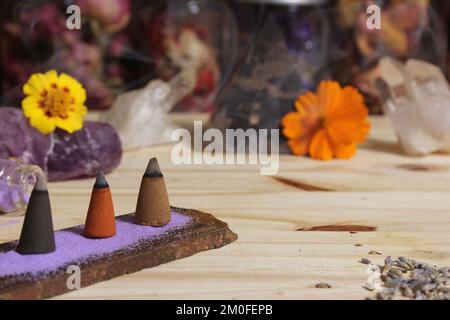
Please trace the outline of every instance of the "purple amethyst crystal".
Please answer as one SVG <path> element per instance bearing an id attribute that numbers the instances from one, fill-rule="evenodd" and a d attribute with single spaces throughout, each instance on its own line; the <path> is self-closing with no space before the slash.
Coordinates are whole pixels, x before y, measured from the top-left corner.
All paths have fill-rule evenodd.
<path id="1" fill-rule="evenodd" d="M 119 165 L 122 155 L 122 149 L 120 140 L 114 128 L 108 124 L 104 123 L 85 121 L 83 129 L 71 134 L 59 129 L 49 135 L 44 135 L 28 125 L 28 120 L 24 116 L 21 109 L 6 107 L 0 107 L 0 158 L 15 157 L 26 163 L 39 165 L 46 173 L 49 181 L 58 181 L 76 178 L 94 176 L 97 172 L 102 171 L 106 173 L 110 172 Z"/>

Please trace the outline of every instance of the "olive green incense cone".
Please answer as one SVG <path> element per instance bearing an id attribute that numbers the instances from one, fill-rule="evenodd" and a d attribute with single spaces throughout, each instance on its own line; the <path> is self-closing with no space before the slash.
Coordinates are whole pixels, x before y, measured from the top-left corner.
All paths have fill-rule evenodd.
<path id="1" fill-rule="evenodd" d="M 31 195 L 27 208 L 17 249 L 17 252 L 24 255 L 37 254 L 44 254 L 53 252 L 56 248 L 55 243 L 50 202 L 45 177 L 41 175 L 38 175 L 36 183 Z"/>
<path id="2" fill-rule="evenodd" d="M 156 158 L 152 158 L 149 162 L 145 173 L 142 179 L 138 197 L 135 215 L 135 220 L 136 224 L 158 227 L 166 225 L 170 220 L 170 206 L 165 182 Z"/>

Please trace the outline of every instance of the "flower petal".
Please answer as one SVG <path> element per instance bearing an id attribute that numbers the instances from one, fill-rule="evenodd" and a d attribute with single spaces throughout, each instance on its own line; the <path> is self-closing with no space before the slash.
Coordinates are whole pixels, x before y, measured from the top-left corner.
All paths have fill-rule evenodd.
<path id="1" fill-rule="evenodd" d="M 80 105 L 76 111 L 79 115 L 84 116 L 87 114 L 88 110 L 86 106 L 84 105 Z"/>
<path id="2" fill-rule="evenodd" d="M 297 112 L 291 112 L 286 115 L 282 118 L 283 134 L 288 138 L 294 139 L 300 137 L 302 133 L 301 122 L 301 115 Z"/>
<path id="3" fill-rule="evenodd" d="M 314 159 L 327 160 L 331 160 L 333 157 L 333 152 L 331 147 L 331 143 L 327 134 L 326 130 L 320 129 L 314 136 L 310 144 L 309 148 L 309 152 L 310 156 Z"/>
<path id="4" fill-rule="evenodd" d="M 58 75 L 56 71 L 57 70 L 50 70 L 45 73 L 45 77 L 49 84 L 58 83 Z"/>
<path id="5" fill-rule="evenodd" d="M 32 118 L 30 117 L 38 116 L 42 116 L 45 114 L 44 113 L 41 107 L 40 109 L 38 105 L 39 102 L 35 95 L 26 97 L 23 101 L 22 99 L 22 107 L 25 117 Z"/>
<path id="6" fill-rule="evenodd" d="M 333 113 L 335 109 L 339 107 L 340 100 L 341 96 L 341 88 L 338 82 L 334 81 L 322 81 L 318 88 L 317 93 L 319 104 L 320 111 L 326 114 Z"/>
<path id="7" fill-rule="evenodd" d="M 72 88 L 81 89 L 82 87 L 81 85 L 76 79 L 69 75 L 65 73 L 61 73 L 59 76 L 59 82 L 63 87 L 66 86 L 72 89 Z"/>
<path id="8" fill-rule="evenodd" d="M 356 143 L 351 143 L 353 144 L 345 145 L 334 145 L 333 143 L 333 151 L 336 158 L 341 159 L 349 159 L 353 157 L 356 153 L 357 149 Z"/>
<path id="9" fill-rule="evenodd" d="M 333 142 L 341 144 L 350 144 L 356 142 L 360 142 L 364 141 L 366 137 L 368 132 L 368 128 L 365 122 L 363 121 L 339 120 L 329 121 L 326 125 L 326 130 L 329 136 Z"/>
<path id="10" fill-rule="evenodd" d="M 309 112 L 318 112 L 319 110 L 319 101 L 317 95 L 313 93 L 308 91 L 308 92 L 301 96 L 297 98 L 295 102 L 295 106 L 297 110 L 301 115 L 305 115 Z"/>
<path id="11" fill-rule="evenodd" d="M 44 90 L 48 90 L 49 86 L 49 84 L 44 74 L 40 73 L 38 73 L 32 75 L 27 82 L 23 87 L 23 91 L 25 95 L 41 95 Z"/>
<path id="12" fill-rule="evenodd" d="M 293 154 L 296 155 L 302 156 L 308 153 L 308 149 L 311 141 L 310 137 L 304 137 L 306 138 L 294 139 L 288 141 L 288 145 Z"/>
<path id="13" fill-rule="evenodd" d="M 44 115 L 40 116 L 35 116 L 31 118 L 30 119 L 30 126 L 31 126 L 36 129 L 43 134 L 47 134 L 51 133 L 55 130 L 56 126 L 56 122 L 55 118 L 45 117 L 47 116 Z"/>
<path id="14" fill-rule="evenodd" d="M 334 143 L 344 144 L 348 144 L 353 142 L 355 140 L 355 136 L 354 132 L 358 129 L 355 125 L 350 122 L 339 122 L 341 123 L 334 122 L 330 122 L 326 127 L 327 132 Z"/>
<path id="15" fill-rule="evenodd" d="M 356 88 L 349 86 L 342 89 L 341 99 L 339 108 L 335 108 L 333 112 L 328 114 L 328 119 L 341 119 L 348 118 L 356 120 L 366 119 L 368 115 L 368 110 L 364 103 L 363 97 Z"/>
<path id="16" fill-rule="evenodd" d="M 83 105 L 86 100 L 86 91 L 78 81 L 72 77 L 64 73 L 62 73 L 59 77 L 59 83 L 61 87 L 65 87 L 69 89 L 70 90 L 70 94 L 76 99 L 75 103 L 78 104 Z"/>
<path id="17" fill-rule="evenodd" d="M 72 133 L 81 129 L 82 129 L 83 125 L 83 118 L 79 114 L 73 113 L 69 113 L 69 116 L 65 119 L 60 118 L 56 118 L 56 126 L 68 132 L 68 133 Z"/>

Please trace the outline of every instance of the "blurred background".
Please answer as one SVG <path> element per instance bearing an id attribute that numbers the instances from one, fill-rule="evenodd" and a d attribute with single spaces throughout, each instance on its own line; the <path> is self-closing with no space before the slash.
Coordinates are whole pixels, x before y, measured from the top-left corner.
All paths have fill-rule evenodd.
<path id="1" fill-rule="evenodd" d="M 315 88 L 320 80 L 330 78 L 337 80 L 342 84 L 353 84 L 363 92 L 371 113 L 381 114 L 380 102 L 373 81 L 377 74 L 377 63 L 380 58 L 387 55 L 400 59 L 419 58 L 436 64 L 449 76 L 450 56 L 447 45 L 449 33 L 450 5 L 449 1 L 415 0 L 391 0 L 375 1 L 353 0 L 170 0 L 164 1 L 124 0 L 81 0 L 31 1 L 3 0 L 0 4 L 0 56 L 1 106 L 19 106 L 23 96 L 22 87 L 32 73 L 53 69 L 69 73 L 83 83 L 88 93 L 87 107 L 91 110 L 108 110 L 118 94 L 143 87 L 152 79 L 170 80 L 182 69 L 185 62 L 189 61 L 197 66 L 195 85 L 192 91 L 177 103 L 173 111 L 211 112 L 217 127 L 277 127 L 281 116 L 293 108 L 293 101 L 299 94 Z M 378 4 L 382 10 L 382 30 L 369 30 L 366 25 L 367 17 L 366 9 L 369 4 Z M 81 30 L 68 30 L 66 7 L 76 3 L 81 9 Z"/>

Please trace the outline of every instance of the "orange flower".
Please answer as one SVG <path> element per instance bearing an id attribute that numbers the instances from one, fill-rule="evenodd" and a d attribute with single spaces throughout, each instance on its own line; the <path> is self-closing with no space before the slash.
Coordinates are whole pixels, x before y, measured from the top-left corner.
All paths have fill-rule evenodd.
<path id="1" fill-rule="evenodd" d="M 336 81 L 321 81 L 316 94 L 309 92 L 299 97 L 295 102 L 296 112 L 289 113 L 282 118 L 283 133 L 288 139 L 288 144 L 294 155 L 304 155 L 309 154 L 313 159 L 328 160 L 333 158 L 350 159 L 356 152 L 357 144 L 364 141 L 371 126 L 367 119 L 368 111 L 364 103 L 362 95 L 353 86 L 341 87 Z"/>

